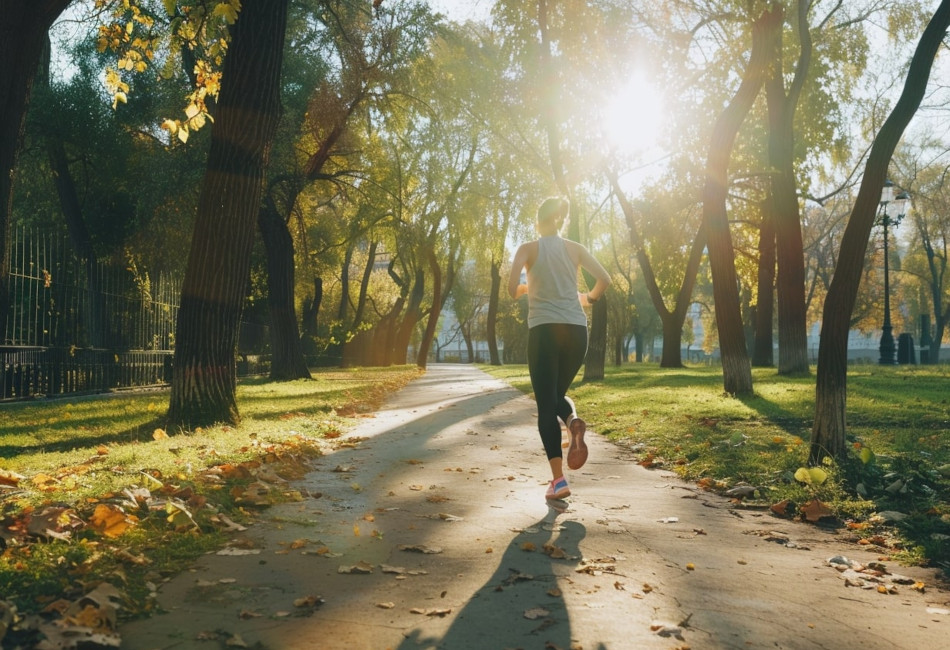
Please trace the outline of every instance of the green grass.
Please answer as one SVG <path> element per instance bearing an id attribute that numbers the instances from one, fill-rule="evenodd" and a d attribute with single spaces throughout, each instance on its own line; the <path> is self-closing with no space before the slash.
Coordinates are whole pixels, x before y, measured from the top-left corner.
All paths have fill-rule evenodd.
<path id="1" fill-rule="evenodd" d="M 950 544 L 945 543 L 950 531 L 950 438 L 950 369 L 940 366 L 900 367 L 860 366 L 850 369 L 848 381 L 848 436 L 854 455 L 841 463 L 825 466 L 829 479 L 820 485 L 806 485 L 794 479 L 795 471 L 806 465 L 814 411 L 814 377 L 780 378 L 773 369 L 754 369 L 754 396 L 738 399 L 724 394 L 720 369 L 707 367 L 663 369 L 653 365 L 633 364 L 608 368 L 604 381 L 575 383 L 570 393 L 596 432 L 635 451 L 642 465 L 669 469 L 689 480 L 720 492 L 741 483 L 759 487 L 755 500 L 764 507 L 787 499 L 799 505 L 817 498 L 835 510 L 837 521 L 857 540 L 888 538 L 887 552 L 906 561 L 950 565 Z M 482 367 L 526 393 L 531 391 L 526 366 Z M 894 510 L 909 516 L 894 530 L 881 525 L 875 513 Z M 899 479 L 901 489 L 893 489 Z"/>
<path id="2" fill-rule="evenodd" d="M 0 404 L 0 550 L 1 598 L 14 605 L 20 614 L 35 612 L 57 599 L 75 600 L 99 582 L 111 582 L 124 593 L 124 616 L 136 616 L 151 610 L 148 585 L 180 571 L 196 557 L 222 545 L 228 536 L 213 518 L 220 513 L 239 523 L 255 516 L 255 508 L 247 503 L 245 489 L 252 483 L 264 484 L 268 491 L 257 506 L 300 497 L 272 475 L 291 479 L 305 472 L 307 459 L 319 455 L 322 444 L 330 444 L 354 423 L 358 414 L 372 412 L 385 396 L 419 375 L 414 365 L 379 369 L 322 370 L 314 374 L 315 380 L 274 383 L 254 379 L 240 384 L 237 397 L 243 420 L 238 427 L 218 426 L 175 434 L 159 428 L 169 399 L 167 392 L 141 392 L 88 398 Z M 119 508 L 127 516 L 114 537 L 95 525 L 98 507 Z M 168 501 L 177 505 L 171 510 L 149 507 Z M 17 642 L 30 644 L 28 630 Z M 44 532 L 50 526 L 57 535 L 51 536 Z"/>

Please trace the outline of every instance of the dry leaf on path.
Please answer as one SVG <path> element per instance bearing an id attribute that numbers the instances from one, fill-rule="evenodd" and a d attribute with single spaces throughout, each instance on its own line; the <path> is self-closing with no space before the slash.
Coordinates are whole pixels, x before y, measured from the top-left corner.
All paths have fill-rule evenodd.
<path id="1" fill-rule="evenodd" d="M 254 555 L 262 553 L 260 549 L 246 549 L 231 547 L 227 547 L 216 552 L 216 555 L 223 556 L 238 556 Z"/>
<path id="2" fill-rule="evenodd" d="M 525 610 L 523 614 L 524 618 L 531 620 L 535 620 L 541 618 L 547 617 L 551 612 L 541 607 L 537 607 L 531 609 Z"/>
<path id="3" fill-rule="evenodd" d="M 385 609 L 392 609 L 395 607 L 395 603 L 391 602 L 382 602 L 380 603 L 376 603 L 376 607 L 378 608 Z"/>
<path id="4" fill-rule="evenodd" d="M 344 566 L 342 565 L 338 567 L 338 573 L 343 574 L 367 574 L 372 573 L 373 568 L 372 565 L 364 561 L 360 561 L 356 565 L 348 566 Z"/>
<path id="5" fill-rule="evenodd" d="M 834 512 L 818 499 L 814 499 L 802 505 L 801 510 L 802 513 L 807 520 L 811 522 L 818 522 L 821 518 L 834 516 Z"/>
<path id="6" fill-rule="evenodd" d="M 434 608 L 430 609 L 420 608 L 410 608 L 410 613 L 418 614 L 428 616 L 434 616 L 443 617 L 452 612 L 452 608 Z"/>
<path id="7" fill-rule="evenodd" d="M 313 608 L 323 604 L 325 602 L 321 596 L 310 595 L 296 599 L 293 602 L 294 606 L 300 608 L 309 607 Z"/>
<path id="8" fill-rule="evenodd" d="M 398 550 L 409 552 L 416 552 L 426 554 L 438 554 L 443 552 L 442 547 L 430 547 L 426 545 L 400 545 Z"/>

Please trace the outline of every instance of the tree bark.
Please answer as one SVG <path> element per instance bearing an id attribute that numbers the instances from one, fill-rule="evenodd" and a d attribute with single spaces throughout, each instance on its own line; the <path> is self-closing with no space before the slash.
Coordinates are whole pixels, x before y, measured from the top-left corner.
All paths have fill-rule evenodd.
<path id="1" fill-rule="evenodd" d="M 682 368 L 682 330 L 691 300 L 692 293 L 706 244 L 705 228 L 701 226 L 692 244 L 683 279 L 672 310 L 667 308 L 649 257 L 637 226 L 635 212 L 627 197 L 620 187 L 616 175 L 609 172 L 608 177 L 625 217 L 644 281 L 653 304 L 661 320 L 664 339 L 660 366 L 667 368 Z M 637 335 L 637 361 L 642 363 L 642 352 L 641 337 Z"/>
<path id="2" fill-rule="evenodd" d="M 591 310 L 591 319 L 587 353 L 585 359 L 583 381 L 603 380 L 605 373 L 605 365 L 607 346 L 607 304 L 605 299 L 595 302 Z"/>
<path id="3" fill-rule="evenodd" d="M 197 218 L 184 281 L 176 329 L 176 344 L 168 419 L 168 426 L 190 428 L 218 423 L 237 423 L 235 348 L 249 274 L 255 228 L 261 201 L 263 174 L 280 113 L 280 76 L 289 0 L 246 0 L 232 32 L 232 39 L 222 72 L 222 86 L 212 130 L 210 151 L 198 203 Z"/>
<path id="4" fill-rule="evenodd" d="M 497 260 L 493 258 L 491 264 L 491 281 L 488 306 L 486 328 L 487 332 L 486 335 L 488 347 L 490 364 L 494 366 L 498 366 L 502 365 L 499 353 L 497 339 L 497 320 L 501 282 L 500 264 Z"/>
<path id="5" fill-rule="evenodd" d="M 24 131 L 26 114 L 32 88 L 51 25 L 72 0 L 36 0 L 30 3 L 19 0 L 0 0 L 0 221 L 0 309 L 0 345 L 7 341 L 7 322 L 11 307 L 10 284 L 10 245 L 12 230 L 12 202 L 15 171 Z"/>
<path id="6" fill-rule="evenodd" d="M 427 252 L 429 266 L 432 273 L 432 283 L 433 287 L 432 304 L 429 313 L 425 330 L 418 350 L 416 362 L 418 367 L 423 369 L 427 368 L 427 359 L 443 304 L 442 295 L 442 271 L 439 265 L 434 249 L 430 248 Z"/>
<path id="7" fill-rule="evenodd" d="M 783 375 L 809 373 L 809 366 L 807 352 L 807 316 L 805 293 L 804 251 L 794 166 L 794 116 L 811 59 L 811 41 L 807 18 L 809 2 L 799 0 L 798 5 L 798 22 L 801 50 L 797 67 L 788 94 L 786 94 L 783 70 L 783 43 L 781 27 L 773 33 L 770 45 L 771 55 L 771 72 L 766 83 L 766 94 L 769 130 L 768 139 L 768 155 L 772 171 L 770 193 L 776 240 L 782 244 L 777 249 L 778 272 L 776 290 L 778 307 L 779 357 L 778 374 Z"/>
<path id="8" fill-rule="evenodd" d="M 422 269 L 417 269 L 415 273 L 405 312 L 403 319 L 395 333 L 391 350 L 390 364 L 405 364 L 408 359 L 408 348 L 412 338 L 412 333 L 422 316 L 421 307 L 425 289 L 425 277 Z"/>
<path id="9" fill-rule="evenodd" d="M 880 196 L 891 157 L 908 124 L 918 109 L 926 91 L 932 66 L 950 22 L 950 0 L 942 0 L 917 45 L 901 95 L 876 137 L 870 151 L 857 197 L 842 239 L 838 261 L 823 307 L 816 387 L 816 411 L 811 440 L 809 463 L 820 464 L 826 456 L 843 460 L 848 450 L 846 439 L 847 345 L 850 320 L 860 283 L 869 236 L 876 219 Z"/>
<path id="10" fill-rule="evenodd" d="M 776 240 L 770 200 L 766 200 L 762 206 L 762 218 L 759 232 L 757 290 L 757 300 L 755 312 L 755 329 L 752 365 L 756 367 L 770 367 L 774 364 L 773 341 L 774 293 L 776 254 Z"/>
<path id="11" fill-rule="evenodd" d="M 311 378 L 304 354 L 294 306 L 295 273 L 294 264 L 294 247 L 292 238 L 284 220 L 271 200 L 265 200 L 259 212 L 258 226 L 266 251 L 268 301 L 271 323 L 270 331 L 271 355 L 270 379 L 274 381 L 287 381 L 297 379 Z"/>
<path id="12" fill-rule="evenodd" d="M 762 85 L 767 72 L 768 56 L 768 40 L 773 32 L 782 28 L 782 12 L 780 8 L 765 12 L 753 23 L 751 55 L 739 88 L 728 105 L 718 117 L 714 126 L 706 166 L 703 194 L 703 221 L 706 231 L 710 264 L 713 280 L 714 298 L 725 392 L 735 395 L 751 394 L 752 390 L 751 368 L 744 334 L 733 248 L 726 210 L 728 183 L 728 167 L 736 136 Z"/>

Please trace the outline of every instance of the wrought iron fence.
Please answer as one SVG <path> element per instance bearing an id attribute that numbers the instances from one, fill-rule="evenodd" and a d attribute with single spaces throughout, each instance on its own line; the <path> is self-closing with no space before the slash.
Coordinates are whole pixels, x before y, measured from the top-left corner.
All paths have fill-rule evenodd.
<path id="1" fill-rule="evenodd" d="M 11 239 L 11 308 L 5 320 L 5 340 L 0 341 L 0 399 L 19 399 L 162 385 L 170 381 L 175 327 L 181 290 L 181 279 L 169 274 L 150 275 L 132 264 L 98 263 L 93 265 L 77 258 L 64 236 L 16 229 Z M 266 373 L 266 326 L 248 325 L 242 340 L 240 371 L 244 374 Z"/>

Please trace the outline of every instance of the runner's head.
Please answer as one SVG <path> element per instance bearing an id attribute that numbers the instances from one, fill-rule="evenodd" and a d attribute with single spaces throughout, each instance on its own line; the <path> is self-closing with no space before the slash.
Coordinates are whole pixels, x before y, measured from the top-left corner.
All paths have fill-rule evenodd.
<path id="1" fill-rule="evenodd" d="M 538 209 L 537 218 L 537 226 L 539 231 L 543 234 L 554 234 L 560 231 L 563 226 L 569 212 L 569 200 L 559 197 L 550 197 L 544 201 Z"/>

